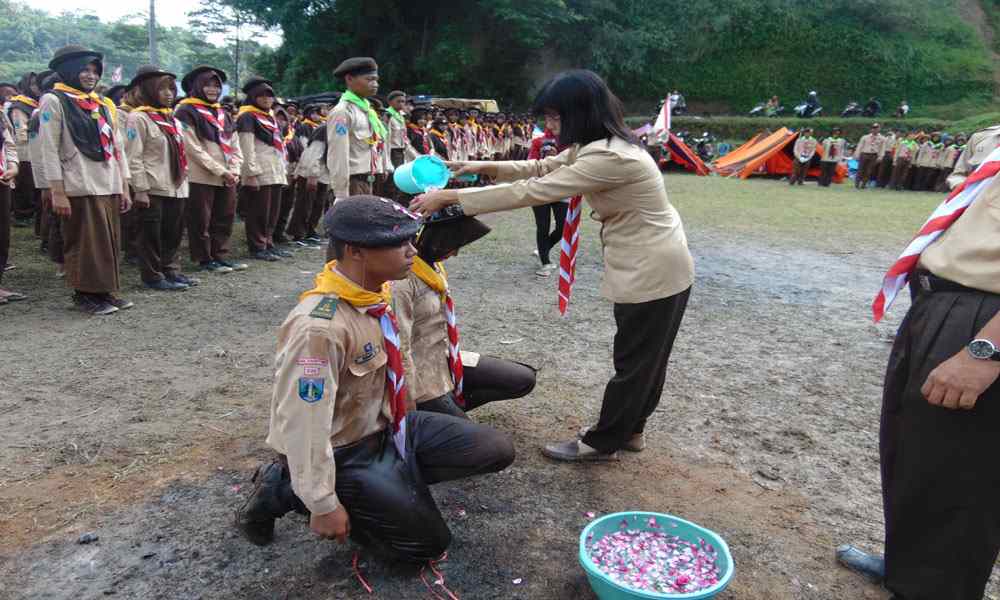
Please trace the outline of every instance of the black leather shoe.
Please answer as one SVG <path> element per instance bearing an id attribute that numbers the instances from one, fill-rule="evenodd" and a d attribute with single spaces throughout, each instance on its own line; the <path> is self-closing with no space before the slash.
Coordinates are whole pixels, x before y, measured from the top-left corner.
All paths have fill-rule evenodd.
<path id="1" fill-rule="evenodd" d="M 292 490 L 288 468 L 282 460 L 277 459 L 271 463 L 258 467 L 253 476 L 254 488 L 247 500 L 236 513 L 236 525 L 247 539 L 256 545 L 262 546 L 273 542 L 275 520 L 292 511 L 308 515 L 308 511 Z"/>

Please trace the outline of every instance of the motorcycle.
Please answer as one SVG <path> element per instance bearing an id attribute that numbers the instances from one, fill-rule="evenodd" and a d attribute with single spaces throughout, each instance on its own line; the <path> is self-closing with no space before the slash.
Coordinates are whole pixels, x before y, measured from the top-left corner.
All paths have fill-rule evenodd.
<path id="1" fill-rule="evenodd" d="M 694 150 L 704 162 L 711 162 L 715 157 L 716 148 L 715 147 L 716 138 L 708 132 L 703 132 L 702 135 L 692 140 L 694 144 Z"/>
<path id="2" fill-rule="evenodd" d="M 881 113 L 882 108 L 881 103 L 873 99 L 865 106 L 862 112 L 862 116 L 868 118 L 873 118 L 877 116 Z"/>
<path id="3" fill-rule="evenodd" d="M 794 107 L 794 111 L 795 115 L 800 118 L 810 118 L 819 116 L 824 107 L 817 105 L 814 106 L 804 102 Z"/>
<path id="4" fill-rule="evenodd" d="M 773 117 L 777 117 L 785 112 L 785 106 L 778 106 L 772 114 L 768 114 L 767 109 L 767 102 L 762 102 L 757 104 L 754 108 L 749 111 L 748 116 L 755 117 L 763 117 L 768 116 Z"/>
<path id="5" fill-rule="evenodd" d="M 860 104 L 851 100 L 843 110 L 840 116 L 846 118 L 851 117 L 856 117 L 862 115 L 862 109 Z"/>

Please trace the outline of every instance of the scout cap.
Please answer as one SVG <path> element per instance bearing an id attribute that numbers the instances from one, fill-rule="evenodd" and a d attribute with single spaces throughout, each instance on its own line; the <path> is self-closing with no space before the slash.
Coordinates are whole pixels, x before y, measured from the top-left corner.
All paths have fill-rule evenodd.
<path id="1" fill-rule="evenodd" d="M 153 65 L 146 64 L 139 67 L 131 81 L 127 84 L 127 89 L 133 88 L 139 85 L 142 81 L 151 77 L 168 76 L 176 78 L 175 74 L 165 71 L 164 71 Z"/>
<path id="2" fill-rule="evenodd" d="M 406 93 L 402 91 L 398 90 L 393 90 L 388 94 L 387 99 L 389 102 L 393 101 L 396 97 L 401 97 L 406 98 Z"/>
<path id="3" fill-rule="evenodd" d="M 489 233 L 492 229 L 481 221 L 473 217 L 464 215 L 458 206 L 449 206 L 427 217 L 415 244 L 419 256 L 427 262 L 431 263 L 441 260 L 450 253 L 476 241 Z"/>
<path id="4" fill-rule="evenodd" d="M 75 59 L 89 58 L 89 60 L 80 64 L 80 68 L 87 64 L 96 60 L 99 64 L 103 62 L 103 54 L 86 48 L 80 45 L 74 44 L 70 44 L 57 49 L 48 65 L 50 70 L 59 71 L 59 65 Z"/>
<path id="5" fill-rule="evenodd" d="M 262 95 L 276 96 L 273 89 L 273 84 L 270 80 L 257 76 L 253 76 L 246 82 L 242 89 L 247 98 L 253 98 Z"/>
<path id="6" fill-rule="evenodd" d="M 419 216 L 391 200 L 371 195 L 359 195 L 337 200 L 324 217 L 324 227 L 331 240 L 359 247 L 372 248 L 397 246 L 415 237 L 420 229 L 421 221 Z"/>
<path id="7" fill-rule="evenodd" d="M 215 74 L 219 79 L 221 84 L 227 81 L 226 73 L 220 69 L 207 65 L 198 65 L 184 76 L 181 82 L 181 86 L 183 91 L 188 94 L 192 91 L 193 85 L 196 78 L 203 73 L 210 72 Z"/>
<path id="8" fill-rule="evenodd" d="M 365 75 L 377 72 L 378 66 L 375 60 L 370 57 L 354 57 L 344 60 L 334 71 L 334 76 L 340 78 L 346 77 L 348 75 Z"/>

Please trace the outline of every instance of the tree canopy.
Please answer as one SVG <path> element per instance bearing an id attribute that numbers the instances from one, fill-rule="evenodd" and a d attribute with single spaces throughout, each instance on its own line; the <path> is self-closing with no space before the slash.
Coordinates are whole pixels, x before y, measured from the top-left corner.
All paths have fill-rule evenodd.
<path id="1" fill-rule="evenodd" d="M 256 63 L 257 70 L 274 78 L 286 95 L 338 86 L 330 74 L 334 66 L 350 55 L 376 56 L 385 85 L 405 88 L 408 92 L 491 97 L 523 107 L 539 84 L 556 71 L 574 66 L 599 71 L 626 102 L 651 101 L 677 87 L 691 100 L 718 104 L 720 109 L 742 110 L 773 94 L 797 100 L 814 88 L 829 105 L 878 95 L 885 103 L 907 98 L 915 105 L 988 102 L 993 96 L 993 68 L 990 54 L 979 34 L 963 20 L 954 1 L 924 0 L 829 0 L 821 3 L 798 0 L 730 0 L 722 3 L 667 0 L 432 0 L 416 3 L 393 0 L 223 0 L 284 32 L 284 46 Z"/>

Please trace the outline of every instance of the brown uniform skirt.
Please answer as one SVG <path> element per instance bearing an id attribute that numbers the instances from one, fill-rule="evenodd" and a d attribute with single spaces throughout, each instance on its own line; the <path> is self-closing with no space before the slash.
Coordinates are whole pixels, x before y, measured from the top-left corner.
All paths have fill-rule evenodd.
<path id="1" fill-rule="evenodd" d="M 66 286 L 81 292 L 99 294 L 118 292 L 119 286 L 120 226 L 119 196 L 115 195 L 70 197 L 71 216 L 61 218 Z"/>

